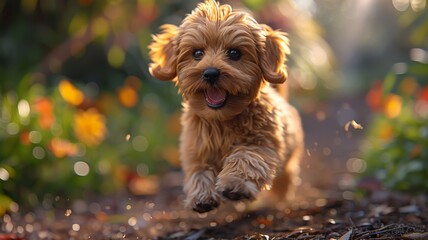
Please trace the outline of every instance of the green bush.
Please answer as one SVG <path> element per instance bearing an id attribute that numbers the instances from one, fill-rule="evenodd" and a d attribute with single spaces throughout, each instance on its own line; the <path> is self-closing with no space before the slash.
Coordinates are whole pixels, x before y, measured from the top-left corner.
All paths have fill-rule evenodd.
<path id="1" fill-rule="evenodd" d="M 408 9 L 400 14 L 398 24 L 405 34 L 402 40 L 408 50 L 409 58 L 402 62 L 394 64 L 391 71 L 382 82 L 376 82 L 368 93 L 366 100 L 374 113 L 373 120 L 369 128 L 366 146 L 364 150 L 367 163 L 367 173 L 376 175 L 387 188 L 415 193 L 426 193 L 428 189 L 428 70 L 428 54 L 426 47 L 428 32 L 426 31 L 428 23 L 428 15 L 426 11 L 415 11 Z"/>
<path id="2" fill-rule="evenodd" d="M 7 1 L 0 4 L 0 137 L 0 215 L 12 205 L 27 209 L 41 204 L 47 206 L 98 193 L 106 194 L 122 189 L 144 193 L 141 189 L 135 189 L 130 182 L 151 175 L 158 174 L 171 164 L 177 164 L 178 112 L 180 100 L 173 85 L 154 81 L 148 74 L 146 54 L 150 36 L 149 25 L 159 25 L 155 22 L 158 6 L 152 1 L 30 1 Z"/>
<path id="3" fill-rule="evenodd" d="M 427 82 L 428 70 L 426 75 L 422 75 L 417 78 L 413 78 L 408 75 L 399 78 L 391 74 L 381 83 L 377 83 L 372 89 L 367 96 L 367 100 L 369 104 L 375 112 L 374 118 L 369 130 L 368 141 L 365 158 L 368 165 L 368 174 L 373 174 L 379 178 L 384 183 L 387 188 L 397 190 L 417 193 L 428 192 L 428 163 L 428 89 Z"/>
<path id="4" fill-rule="evenodd" d="M 19 202 L 23 207 L 34 206 L 47 199 L 71 199 L 94 193 L 106 193 L 128 188 L 130 178 L 156 174 L 163 170 L 166 162 L 177 163 L 176 144 L 179 130 L 177 114 L 162 102 L 150 86 L 142 86 L 140 91 L 131 85 L 141 83 L 136 77 L 128 77 L 124 85 L 115 92 L 100 93 L 98 98 L 91 100 L 75 85 L 64 78 L 51 88 L 47 88 L 40 84 L 19 86 L 27 90 L 22 92 L 10 91 L 1 96 L 0 135 L 0 173 L 1 183 L 0 194 L 3 198 Z M 6 203 L 10 201 L 0 201 Z"/>

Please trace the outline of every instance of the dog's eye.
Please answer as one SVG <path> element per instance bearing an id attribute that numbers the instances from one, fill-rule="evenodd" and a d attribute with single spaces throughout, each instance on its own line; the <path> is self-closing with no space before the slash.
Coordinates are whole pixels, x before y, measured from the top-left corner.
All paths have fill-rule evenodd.
<path id="1" fill-rule="evenodd" d="M 194 50 L 192 55 L 194 59 L 199 61 L 200 60 L 201 60 L 204 55 L 204 51 L 201 49 L 198 49 Z"/>
<path id="2" fill-rule="evenodd" d="M 236 61 L 240 59 L 241 57 L 241 52 L 237 49 L 230 49 L 227 51 L 227 55 L 230 60 Z"/>

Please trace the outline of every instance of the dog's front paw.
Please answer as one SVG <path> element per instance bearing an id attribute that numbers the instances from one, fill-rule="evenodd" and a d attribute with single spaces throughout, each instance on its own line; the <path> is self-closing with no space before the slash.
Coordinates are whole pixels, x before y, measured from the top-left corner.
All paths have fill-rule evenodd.
<path id="1" fill-rule="evenodd" d="M 219 201 L 211 198 L 204 201 L 197 201 L 193 203 L 192 204 L 192 209 L 197 212 L 201 213 L 208 212 L 218 207 L 219 205 Z"/>
<path id="2" fill-rule="evenodd" d="M 220 203 L 220 196 L 216 193 L 215 193 L 210 196 L 204 196 L 198 195 L 191 197 L 187 199 L 186 200 L 187 205 L 195 211 L 201 213 L 207 212 L 212 210 L 218 207 Z"/>
<path id="3" fill-rule="evenodd" d="M 218 179 L 216 186 L 216 190 L 220 193 L 225 197 L 231 200 L 237 201 L 240 200 L 254 200 L 259 190 L 254 182 L 250 180 L 246 180 L 241 178 L 232 176 L 224 177 Z"/>
<path id="4" fill-rule="evenodd" d="M 204 171 L 196 172 L 190 176 L 190 178 L 185 182 L 184 189 L 187 195 L 185 202 L 186 206 L 193 209 L 195 211 L 201 213 L 210 211 L 219 206 L 221 198 L 217 191 L 215 189 L 215 184 L 216 176 L 212 170 L 206 170 Z"/>

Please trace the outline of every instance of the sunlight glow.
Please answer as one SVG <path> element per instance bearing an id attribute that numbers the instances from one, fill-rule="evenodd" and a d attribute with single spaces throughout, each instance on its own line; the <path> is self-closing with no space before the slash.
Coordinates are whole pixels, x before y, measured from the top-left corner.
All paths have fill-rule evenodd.
<path id="1" fill-rule="evenodd" d="M 372 6 L 377 2 L 374 0 L 361 0 L 357 1 L 352 1 L 352 7 L 353 11 L 349 13 L 348 19 L 349 24 L 353 24 L 351 28 L 347 28 L 343 33 L 343 38 L 339 46 L 343 55 L 345 62 L 352 62 L 353 57 L 355 54 L 355 46 L 357 46 L 360 39 L 362 33 L 369 23 L 368 22 L 374 8 Z"/>

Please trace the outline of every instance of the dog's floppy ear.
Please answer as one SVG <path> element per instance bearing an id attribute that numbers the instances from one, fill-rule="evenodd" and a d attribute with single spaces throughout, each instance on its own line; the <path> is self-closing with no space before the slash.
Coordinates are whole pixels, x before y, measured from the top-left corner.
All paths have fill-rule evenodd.
<path id="1" fill-rule="evenodd" d="M 169 24 L 165 24 L 160 27 L 162 31 L 160 34 L 152 36 L 153 40 L 149 47 L 149 56 L 152 62 L 149 66 L 149 70 L 152 75 L 158 79 L 164 81 L 173 80 L 176 76 L 176 60 L 177 58 L 174 45 L 174 38 L 177 34 L 178 30 L 177 26 Z"/>
<path id="2" fill-rule="evenodd" d="M 290 54 L 289 45 L 289 41 L 285 33 L 278 31 L 272 30 L 268 25 L 262 25 L 266 32 L 266 37 L 265 48 L 262 53 L 261 59 L 261 63 L 260 63 L 264 78 L 269 82 L 277 84 L 285 82 L 287 78 L 287 68 L 285 64 L 286 62 L 286 54 Z"/>

